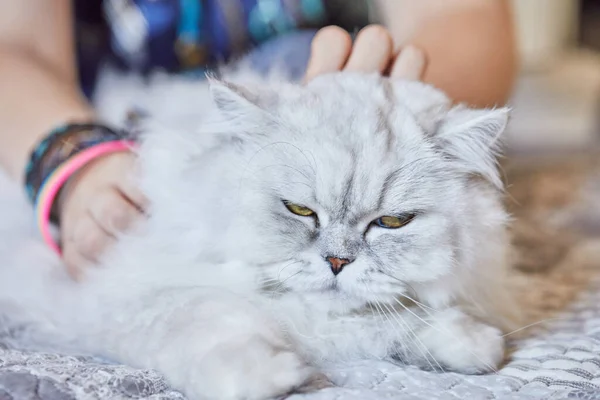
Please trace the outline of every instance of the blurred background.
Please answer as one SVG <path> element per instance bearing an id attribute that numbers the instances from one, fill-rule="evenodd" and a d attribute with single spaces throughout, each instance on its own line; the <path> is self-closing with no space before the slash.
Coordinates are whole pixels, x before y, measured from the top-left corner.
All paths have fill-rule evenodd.
<path id="1" fill-rule="evenodd" d="M 514 108 L 512 121 L 509 129 L 507 143 L 511 152 L 546 153 L 577 151 L 590 148 L 600 142 L 600 0 L 513 0 L 518 40 L 521 56 L 521 73 L 511 103 Z"/>

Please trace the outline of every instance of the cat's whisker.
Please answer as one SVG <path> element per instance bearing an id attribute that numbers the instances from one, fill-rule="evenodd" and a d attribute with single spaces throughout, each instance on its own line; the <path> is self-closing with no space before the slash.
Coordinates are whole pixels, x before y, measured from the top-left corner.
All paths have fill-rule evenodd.
<path id="1" fill-rule="evenodd" d="M 279 280 L 275 278 L 266 278 L 262 280 L 259 280 L 259 283 L 277 282 L 279 282 Z"/>
<path id="2" fill-rule="evenodd" d="M 274 291 L 279 291 L 281 283 L 278 281 L 274 281 L 272 282 L 271 282 L 261 285 L 263 291 L 271 292 Z"/>
<path id="3" fill-rule="evenodd" d="M 274 144 L 281 144 L 285 145 L 290 146 L 297 150 L 306 160 L 313 173 L 316 175 L 316 161 L 313 154 L 311 152 L 311 154 L 313 158 L 313 165 L 310 164 L 310 161 L 306 154 L 302 149 L 295 145 L 289 142 L 277 142 Z"/>
<path id="4" fill-rule="evenodd" d="M 400 333 L 396 328 L 396 327 L 392 322 L 390 318 L 388 317 L 381 304 L 377 297 L 372 292 L 366 283 L 365 282 L 365 287 L 368 292 L 375 298 L 375 305 L 377 308 L 381 318 L 385 317 L 387 321 L 392 327 L 397 334 L 401 337 L 405 336 Z M 418 358 L 418 356 L 411 347 L 405 347 L 401 349 L 404 351 L 410 351 L 411 354 L 416 358 Z M 386 320 L 382 320 L 383 323 Z M 432 368 L 433 370 L 433 365 Z"/>
<path id="5" fill-rule="evenodd" d="M 296 181 L 286 180 L 285 183 L 287 185 L 295 184 L 304 186 L 312 191 L 313 187 L 313 186 L 308 183 L 299 181 Z M 282 182 L 278 181 L 262 179 L 261 182 L 269 184 L 269 186 L 280 186 Z M 254 178 L 257 179 L 258 181 L 258 178 Z"/>
<path id="6" fill-rule="evenodd" d="M 376 321 L 378 325 L 378 327 L 381 327 L 381 324 L 384 323 L 382 314 L 381 313 L 378 308 L 377 310 L 378 316 L 375 316 L 374 310 L 373 306 L 371 302 L 369 302 L 368 305 L 370 307 L 371 311 L 376 318 Z M 366 292 L 370 294 L 372 294 L 372 293 L 366 282 L 362 282 L 365 287 Z"/>
<path id="7" fill-rule="evenodd" d="M 279 286 L 272 290 L 271 293 L 272 294 L 271 299 L 273 299 L 276 294 L 280 293 L 282 292 L 278 290 L 282 288 L 283 288 L 285 282 L 297 275 L 302 271 L 297 271 L 297 272 L 289 276 L 283 280 L 281 280 Z"/>
<path id="8" fill-rule="evenodd" d="M 281 282 L 279 278 L 266 278 L 262 280 L 257 281 L 259 282 L 257 283 L 262 286 L 267 286 L 279 285 Z"/>
<path id="9" fill-rule="evenodd" d="M 282 285 L 282 283 L 280 279 L 272 279 L 264 283 L 264 286 L 266 286 L 262 289 L 266 290 L 270 287 L 272 286 L 271 290 L 278 290 Z"/>
<path id="10" fill-rule="evenodd" d="M 399 295 L 414 303 L 417 306 L 430 315 L 428 311 L 427 310 L 433 311 L 434 312 L 438 312 L 439 310 L 424 304 L 409 296 L 402 293 L 399 293 Z"/>
<path id="11" fill-rule="evenodd" d="M 299 152 L 305 159 L 308 163 L 306 165 L 310 168 L 312 173 L 316 176 L 317 175 L 316 170 L 316 161 L 313 154 L 313 162 L 311 165 L 311 160 L 307 156 L 302 149 L 292 143 L 280 141 L 281 142 L 274 142 L 264 146 L 259 149 L 250 159 L 247 164 L 247 168 L 245 172 L 249 169 L 249 165 L 260 152 L 264 151 L 269 148 L 274 146 L 283 145 L 289 146 L 293 148 Z M 304 177 L 310 180 L 308 176 L 297 169 L 297 172 L 301 173 Z"/>
<path id="12" fill-rule="evenodd" d="M 248 173 L 250 169 L 250 165 L 259 154 L 264 151 L 273 146 L 284 144 L 292 147 L 299 151 L 306 159 L 315 176 L 316 174 L 315 168 L 310 164 L 310 160 L 306 156 L 302 150 L 296 146 L 290 143 L 286 142 L 274 142 L 263 146 L 256 151 L 249 159 L 246 163 L 245 169 L 240 175 L 238 191 L 240 193 L 244 183 L 247 179 Z M 298 170 L 296 171 L 302 174 L 306 179 L 310 180 L 305 174 Z M 237 197 L 241 199 L 241 195 Z"/>
<path id="13" fill-rule="evenodd" d="M 529 324 L 514 330 L 510 332 L 503 335 L 502 336 L 502 337 L 506 337 L 517 333 L 529 328 L 548 322 L 552 321 L 563 320 L 569 320 L 566 318 L 560 318 L 556 317 L 558 318 L 550 318 L 542 320 L 532 323 Z"/>
<path id="14" fill-rule="evenodd" d="M 474 297 L 469 293 L 465 291 L 463 291 L 462 296 L 468 298 L 469 302 L 474 305 L 477 310 L 484 315 L 486 314 L 486 310 L 481 305 L 478 301 L 476 301 Z"/>
<path id="15" fill-rule="evenodd" d="M 318 175 L 316 171 L 317 167 L 317 162 L 313 152 L 311 151 L 307 151 L 310 155 L 312 159 L 312 163 L 313 171 L 316 177 Z"/>
<path id="16" fill-rule="evenodd" d="M 433 157 L 429 156 L 427 157 L 423 157 L 413 160 L 410 162 L 401 166 L 394 171 L 390 174 L 390 177 L 395 176 L 403 172 L 406 168 L 410 167 L 419 162 L 427 160 L 436 160 L 436 157 Z"/>
<path id="17" fill-rule="evenodd" d="M 277 274 L 277 281 L 278 279 L 281 283 L 280 276 L 281 278 L 281 273 L 286 269 L 291 266 L 298 263 L 299 263 L 303 262 L 299 260 L 294 260 L 296 261 L 293 261 L 280 268 Z M 300 272 L 299 270 L 298 273 Z"/>
<path id="18" fill-rule="evenodd" d="M 416 346 L 421 352 L 420 356 L 412 346 L 405 346 L 407 345 L 401 347 L 402 356 L 406 358 L 411 358 L 418 359 L 422 357 L 430 363 L 421 349 L 417 346 Z M 376 303 L 381 310 L 382 315 L 386 316 L 390 324 L 394 328 L 396 332 L 398 332 L 395 328 L 393 323 L 389 318 L 387 313 L 383 310 L 381 303 L 376 299 Z M 414 340 L 409 336 L 405 337 L 414 342 Z M 430 364 L 431 368 L 434 369 L 432 364 Z"/>
<path id="19" fill-rule="evenodd" d="M 403 336 L 398 330 L 394 323 L 392 321 L 382 307 L 378 300 L 375 300 L 375 308 L 376 306 L 380 313 L 380 315 L 384 318 L 383 322 L 387 322 L 396 333 L 401 337 Z"/>
<path id="20" fill-rule="evenodd" d="M 380 318 L 382 317 L 380 313 L 378 311 L 378 315 L 375 314 L 375 310 L 372 304 L 370 303 L 368 303 L 368 307 L 369 307 L 371 312 L 373 316 L 374 317 L 379 329 L 381 330 L 382 325 L 381 324 Z"/>
<path id="21" fill-rule="evenodd" d="M 410 301 L 411 301 L 418 306 L 423 309 L 428 309 L 432 311 L 438 311 L 436 309 L 422 303 L 411 297 L 407 295 L 402 293 L 398 293 L 398 295 L 403 297 Z M 384 272 L 380 272 L 383 274 L 399 282 L 404 286 L 411 286 L 407 284 L 407 283 L 396 277 L 387 273 Z"/>
<path id="22" fill-rule="evenodd" d="M 472 304 L 483 316 L 487 313 L 484 307 L 482 307 L 480 303 L 474 298 L 472 294 L 467 291 L 463 290 L 461 292 L 461 296 L 462 296 L 466 299 L 468 299 L 470 304 Z M 462 278 L 458 276 L 455 271 L 451 269 L 451 270 L 447 271 L 448 275 L 449 275 L 456 278 L 459 282 Z M 457 261 L 453 259 L 453 265 L 457 263 Z"/>
<path id="23" fill-rule="evenodd" d="M 484 361 L 476 354 L 470 350 L 469 350 L 467 345 L 460 338 L 453 334 L 447 329 L 443 329 L 442 327 L 437 327 L 431 324 L 419 316 L 411 310 L 401 302 L 395 299 L 395 301 L 409 313 L 429 327 L 439 332 L 446 334 L 463 346 L 464 350 L 468 352 L 473 356 L 486 367 L 493 371 L 494 373 L 498 373 L 498 371 L 495 367 Z"/>
<path id="24" fill-rule="evenodd" d="M 388 311 L 396 320 L 400 319 L 399 322 L 403 324 L 406 328 L 406 329 L 414 339 L 411 339 L 421 353 L 422 357 L 427 361 L 431 369 L 435 371 L 435 368 L 431 362 L 427 355 L 429 355 L 441 370 L 442 372 L 446 372 L 429 350 L 419 338 L 417 334 L 411 329 L 409 324 L 408 324 L 397 310 L 395 310 L 386 303 L 382 303 L 383 305 Z"/>
<path id="25" fill-rule="evenodd" d="M 281 167 L 288 168 L 296 172 L 305 178 L 310 181 L 310 179 L 308 175 L 299 169 L 287 164 L 270 164 L 259 169 L 258 171 L 263 171 L 269 168 L 277 167 Z M 312 186 L 308 186 L 311 187 L 312 189 Z"/>
<path id="26" fill-rule="evenodd" d="M 286 184 L 295 184 L 302 185 L 310 189 L 311 191 L 313 188 L 314 187 L 307 183 L 298 181 L 294 181 L 288 180 L 290 181 L 286 181 Z"/>
<path id="27" fill-rule="evenodd" d="M 410 328 L 410 326 L 404 319 L 398 310 L 396 310 L 392 307 L 388 307 L 384 302 L 384 304 L 389 311 L 391 309 L 392 314 L 395 315 L 394 314 L 401 319 L 403 324 L 419 343 L 427 352 L 440 368 L 443 372 L 445 372 L 443 368 L 437 361 L 429 351 L 428 349 L 418 337 L 414 331 Z M 421 351 L 422 354 L 424 358 L 428 360 L 429 364 L 433 371 L 434 370 L 436 369 L 431 364 L 419 346 L 417 346 Z"/>

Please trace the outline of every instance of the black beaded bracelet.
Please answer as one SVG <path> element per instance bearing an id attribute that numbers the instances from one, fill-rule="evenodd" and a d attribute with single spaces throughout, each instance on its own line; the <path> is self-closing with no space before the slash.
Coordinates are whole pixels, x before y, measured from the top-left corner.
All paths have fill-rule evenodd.
<path id="1" fill-rule="evenodd" d="M 45 181 L 57 167 L 70 158 L 83 150 L 101 143 L 128 138 L 124 132 L 119 132 L 100 124 L 90 123 L 81 124 L 71 123 L 55 129 L 38 144 L 32 152 L 28 163 L 25 169 L 25 189 L 30 200 L 34 205 L 37 201 L 39 191 Z"/>

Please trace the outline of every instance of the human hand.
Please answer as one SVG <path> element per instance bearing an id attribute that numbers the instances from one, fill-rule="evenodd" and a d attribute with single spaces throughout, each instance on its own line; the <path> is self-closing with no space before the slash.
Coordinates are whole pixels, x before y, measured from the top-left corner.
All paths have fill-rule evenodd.
<path id="1" fill-rule="evenodd" d="M 422 78 L 426 67 L 426 57 L 422 51 L 413 46 L 407 46 L 402 49 L 399 54 L 395 52 L 393 40 L 387 29 L 378 25 L 370 25 L 361 30 L 353 43 L 350 35 L 344 30 L 335 26 L 329 26 L 322 29 L 317 33 L 312 42 L 310 58 L 305 78 L 307 81 L 322 74 L 340 71 L 350 71 L 370 73 L 377 72 L 393 78 L 418 80 Z"/>
<path id="2" fill-rule="evenodd" d="M 71 179 L 64 188 L 59 199 L 58 209 L 64 262 L 70 275 L 75 279 L 79 278 L 85 266 L 95 263 L 104 250 L 114 244 L 116 236 L 127 229 L 144 215 L 147 200 L 131 180 L 131 176 L 135 166 L 135 158 L 133 153 L 112 153 L 89 163 Z"/>

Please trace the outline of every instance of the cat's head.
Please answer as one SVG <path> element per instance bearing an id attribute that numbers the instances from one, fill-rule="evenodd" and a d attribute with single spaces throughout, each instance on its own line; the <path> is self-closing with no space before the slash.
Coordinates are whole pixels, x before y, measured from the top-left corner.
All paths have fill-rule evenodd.
<path id="1" fill-rule="evenodd" d="M 463 107 L 453 107 L 442 93 L 422 83 L 384 79 L 374 75 L 335 74 L 316 79 L 305 86 L 287 84 L 253 89 L 214 81 L 211 86 L 212 95 L 225 122 L 213 155 L 203 162 L 220 181 L 210 187 L 219 187 L 229 213 L 226 223 L 214 227 L 214 231 L 227 231 L 228 241 L 215 232 L 222 246 L 228 246 L 232 256 L 237 256 L 259 267 L 265 279 L 279 289 L 325 293 L 360 302 L 391 299 L 410 292 L 411 288 L 433 284 L 441 287 L 459 273 L 460 265 L 473 249 L 464 248 L 487 232 L 486 227 L 502 224 L 503 213 L 494 199 L 502 185 L 495 163 L 498 139 L 507 121 L 507 109 L 473 110 Z"/>

